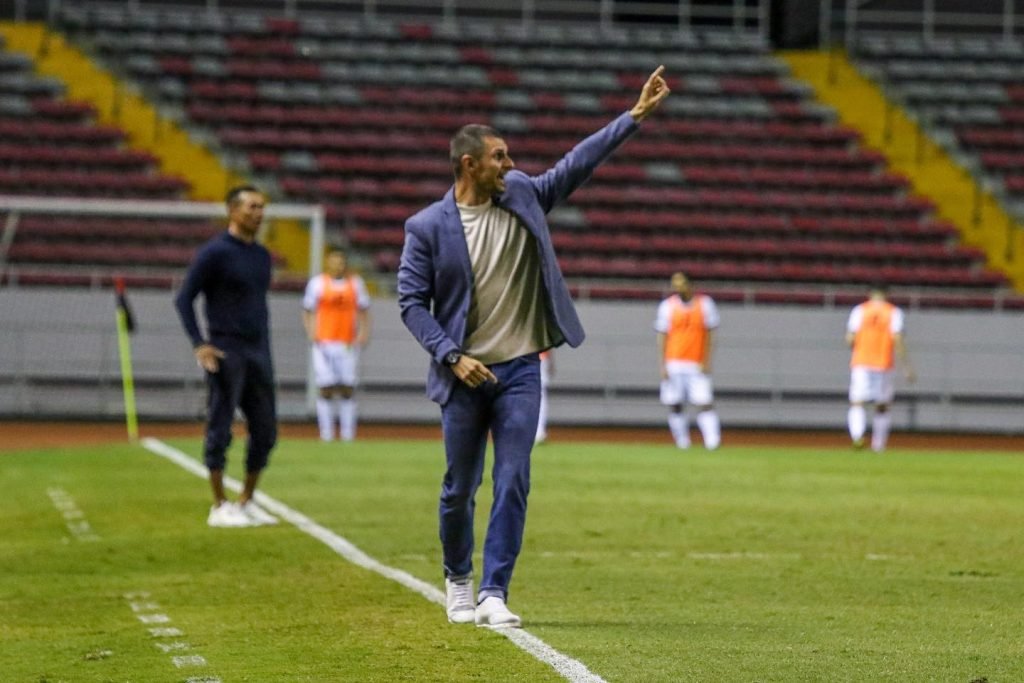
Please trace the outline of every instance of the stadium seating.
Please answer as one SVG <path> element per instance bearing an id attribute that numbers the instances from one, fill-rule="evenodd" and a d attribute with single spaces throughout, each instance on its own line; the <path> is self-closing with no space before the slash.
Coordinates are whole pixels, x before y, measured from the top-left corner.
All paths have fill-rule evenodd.
<path id="1" fill-rule="evenodd" d="M 990 186 L 1004 189 L 1009 210 L 1024 216 L 1024 90 L 1020 76 L 1024 68 L 1024 43 L 1019 39 L 987 38 L 938 38 L 927 42 L 916 36 L 866 36 L 857 44 L 857 56 L 864 69 L 887 86 L 891 93 L 922 121 L 940 139 L 948 140 L 955 151 L 975 163 Z"/>
<path id="2" fill-rule="evenodd" d="M 859 147 L 857 132 L 837 125 L 757 37 L 728 33 L 691 34 L 659 29 L 580 30 L 558 26 L 518 27 L 467 21 L 454 25 L 354 19 L 274 19 L 257 15 L 176 10 L 140 11 L 67 7 L 60 18 L 63 30 L 170 110 L 180 111 L 245 160 L 252 172 L 290 199 L 325 203 L 332 227 L 356 247 L 367 251 L 382 273 L 396 270 L 404 219 L 444 193 L 451 183 L 446 141 L 457 127 L 469 121 L 487 122 L 504 132 L 520 169 L 541 172 L 579 140 L 631 105 L 641 83 L 654 64 L 665 64 L 674 96 L 552 219 L 564 271 L 580 294 L 629 298 L 658 296 L 669 274 L 678 267 L 727 298 L 802 303 L 859 295 L 866 283 L 883 279 L 906 290 L 915 302 L 935 297 L 1004 299 L 1005 277 L 986 268 L 982 253 L 957 245 L 955 228 L 934 218 L 931 202 L 910 193 L 906 178 L 887 172 L 882 156 Z"/>
<path id="3" fill-rule="evenodd" d="M 91 106 L 62 99 L 64 87 L 58 82 L 34 75 L 30 58 L 10 52 L 0 53 L 0 195 L 71 196 L 97 198 L 182 199 L 187 188 L 183 180 L 158 173 L 153 156 L 125 148 L 123 132 L 114 127 L 96 124 Z M 24 213 L 13 225 L 14 238 L 7 250 L 3 281 L 23 284 L 92 285 L 109 283 L 113 277 L 121 273 L 137 284 L 167 286 L 187 262 L 197 241 L 207 238 L 215 228 L 206 222 L 107 219 Z"/>

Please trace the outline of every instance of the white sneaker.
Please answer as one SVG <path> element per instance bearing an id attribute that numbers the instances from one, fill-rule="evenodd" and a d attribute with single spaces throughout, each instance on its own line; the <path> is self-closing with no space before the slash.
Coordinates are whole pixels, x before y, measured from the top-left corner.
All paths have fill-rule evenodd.
<path id="1" fill-rule="evenodd" d="M 255 526 L 262 525 L 273 525 L 278 524 L 279 520 L 274 516 L 264 510 L 253 501 L 249 500 L 244 504 L 239 506 L 241 510 L 251 521 Z"/>
<path id="2" fill-rule="evenodd" d="M 446 594 L 446 611 L 449 622 L 457 624 L 474 622 L 475 616 L 475 610 L 473 586 L 473 580 L 471 575 L 454 580 L 445 578 Z"/>
<path id="3" fill-rule="evenodd" d="M 509 611 L 504 600 L 499 597 L 492 596 L 485 598 L 475 609 L 475 622 L 478 627 L 501 628 L 517 628 L 521 626 L 521 618 Z"/>
<path id="4" fill-rule="evenodd" d="M 218 505 L 212 506 L 208 518 L 208 525 L 212 527 L 224 527 L 237 528 L 255 526 L 250 517 L 243 512 L 235 503 L 224 501 Z"/>

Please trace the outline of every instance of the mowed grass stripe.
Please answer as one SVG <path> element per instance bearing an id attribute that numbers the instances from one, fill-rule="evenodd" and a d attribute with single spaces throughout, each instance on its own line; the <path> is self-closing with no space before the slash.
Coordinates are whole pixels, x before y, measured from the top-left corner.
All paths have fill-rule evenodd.
<path id="1" fill-rule="evenodd" d="M 646 445 L 553 443 L 535 450 L 530 512 L 524 550 L 512 587 L 511 603 L 536 635 L 611 681 L 861 681 L 865 680 L 1024 681 L 1019 604 L 1024 593 L 1021 488 L 1024 458 L 1007 454 L 894 452 L 881 456 L 837 450 L 727 447 L 715 454 Z M 347 564 L 312 540 L 281 528 L 220 532 L 203 527 L 208 492 L 190 474 L 154 464 L 140 449 L 52 453 L 0 458 L 0 486 L 13 496 L 0 498 L 0 527 L 19 557 L 0 556 L 5 578 L 35 552 L 37 564 L 54 561 L 46 539 L 67 529 L 44 491 L 55 482 L 74 497 L 107 547 L 110 527 L 146 527 L 115 548 L 131 578 L 143 576 L 224 680 L 559 680 L 554 672 L 478 629 L 449 628 L 439 607 Z M 444 455 L 437 442 L 372 442 L 341 445 L 285 440 L 265 477 L 266 492 L 343 535 L 375 558 L 431 584 L 440 585 L 436 508 Z M 11 647 L 7 630 L 30 617 L 10 614 L 11 593 L 45 593 L 37 584 L 26 590 L 18 576 L 0 585 L 0 672 Z M 227 625 L 245 621 L 241 642 L 207 625 L 211 595 Z M 80 577 L 80 585 L 119 597 L 126 583 L 110 575 Z M 47 620 L 48 655 L 78 633 Z M 186 544 L 192 563 L 152 550 L 154 545 Z M 490 500 L 487 481 L 479 497 L 477 538 L 481 539 Z M 127 512 L 128 521 L 111 524 L 103 496 Z M 186 452 L 199 452 L 197 439 L 171 442 Z M 28 485 L 35 486 L 33 510 L 21 508 Z M 234 449 L 230 463 L 241 473 L 242 449 Z M 231 581 L 240 575 L 250 590 L 239 591 Z M 265 657 L 262 648 L 281 649 L 281 657 Z M 295 657 L 304 657 L 290 677 L 287 668 Z M 229 549 L 243 557 L 237 562 L 220 555 Z M 103 489 L 97 500 L 81 490 Z M 222 565 L 247 569 L 216 573 Z M 195 562 L 210 555 L 212 568 Z M 59 593 L 67 598 L 79 583 Z"/>

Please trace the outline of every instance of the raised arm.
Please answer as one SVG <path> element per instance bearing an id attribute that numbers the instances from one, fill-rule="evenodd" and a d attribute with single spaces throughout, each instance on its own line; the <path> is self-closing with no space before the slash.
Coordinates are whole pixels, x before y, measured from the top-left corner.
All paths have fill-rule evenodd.
<path id="1" fill-rule="evenodd" d="M 544 173 L 531 179 L 543 210 L 548 212 L 590 178 L 595 169 L 638 129 L 638 123 L 647 117 L 668 95 L 670 91 L 663 77 L 664 66 L 659 66 L 650 76 L 644 85 L 636 104 L 605 127 L 580 142 L 553 167 Z"/>

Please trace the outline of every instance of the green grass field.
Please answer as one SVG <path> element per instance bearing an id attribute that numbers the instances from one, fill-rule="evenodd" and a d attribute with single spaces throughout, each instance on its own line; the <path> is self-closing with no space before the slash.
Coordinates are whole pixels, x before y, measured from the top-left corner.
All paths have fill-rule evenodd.
<path id="1" fill-rule="evenodd" d="M 530 632 L 608 681 L 1023 681 L 1022 596 L 1024 592 L 1024 458 L 1008 454 L 893 451 L 883 456 L 838 450 L 727 447 L 714 454 L 647 445 L 554 443 L 535 450 L 530 517 L 510 601 Z M 235 530 L 206 528 L 207 488 L 201 479 L 135 445 L 8 453 L 0 457 L 0 682 L 70 681 L 559 681 L 561 676 L 494 632 L 446 623 L 441 607 L 375 573 L 353 566 L 323 544 L 292 526 Z M 435 508 L 443 460 L 437 442 L 367 442 L 344 446 L 293 440 L 281 443 L 263 483 L 266 493 L 346 538 L 380 561 L 441 587 Z M 478 544 L 490 502 L 485 481 L 478 514 Z M 198 439 L 169 442 L 192 455 L 199 451 Z M 240 451 L 234 450 L 228 474 L 241 475 Z M 144 624 L 138 617 L 165 614 L 166 624 Z M 153 636 L 151 628 L 175 628 L 180 635 Z"/>

